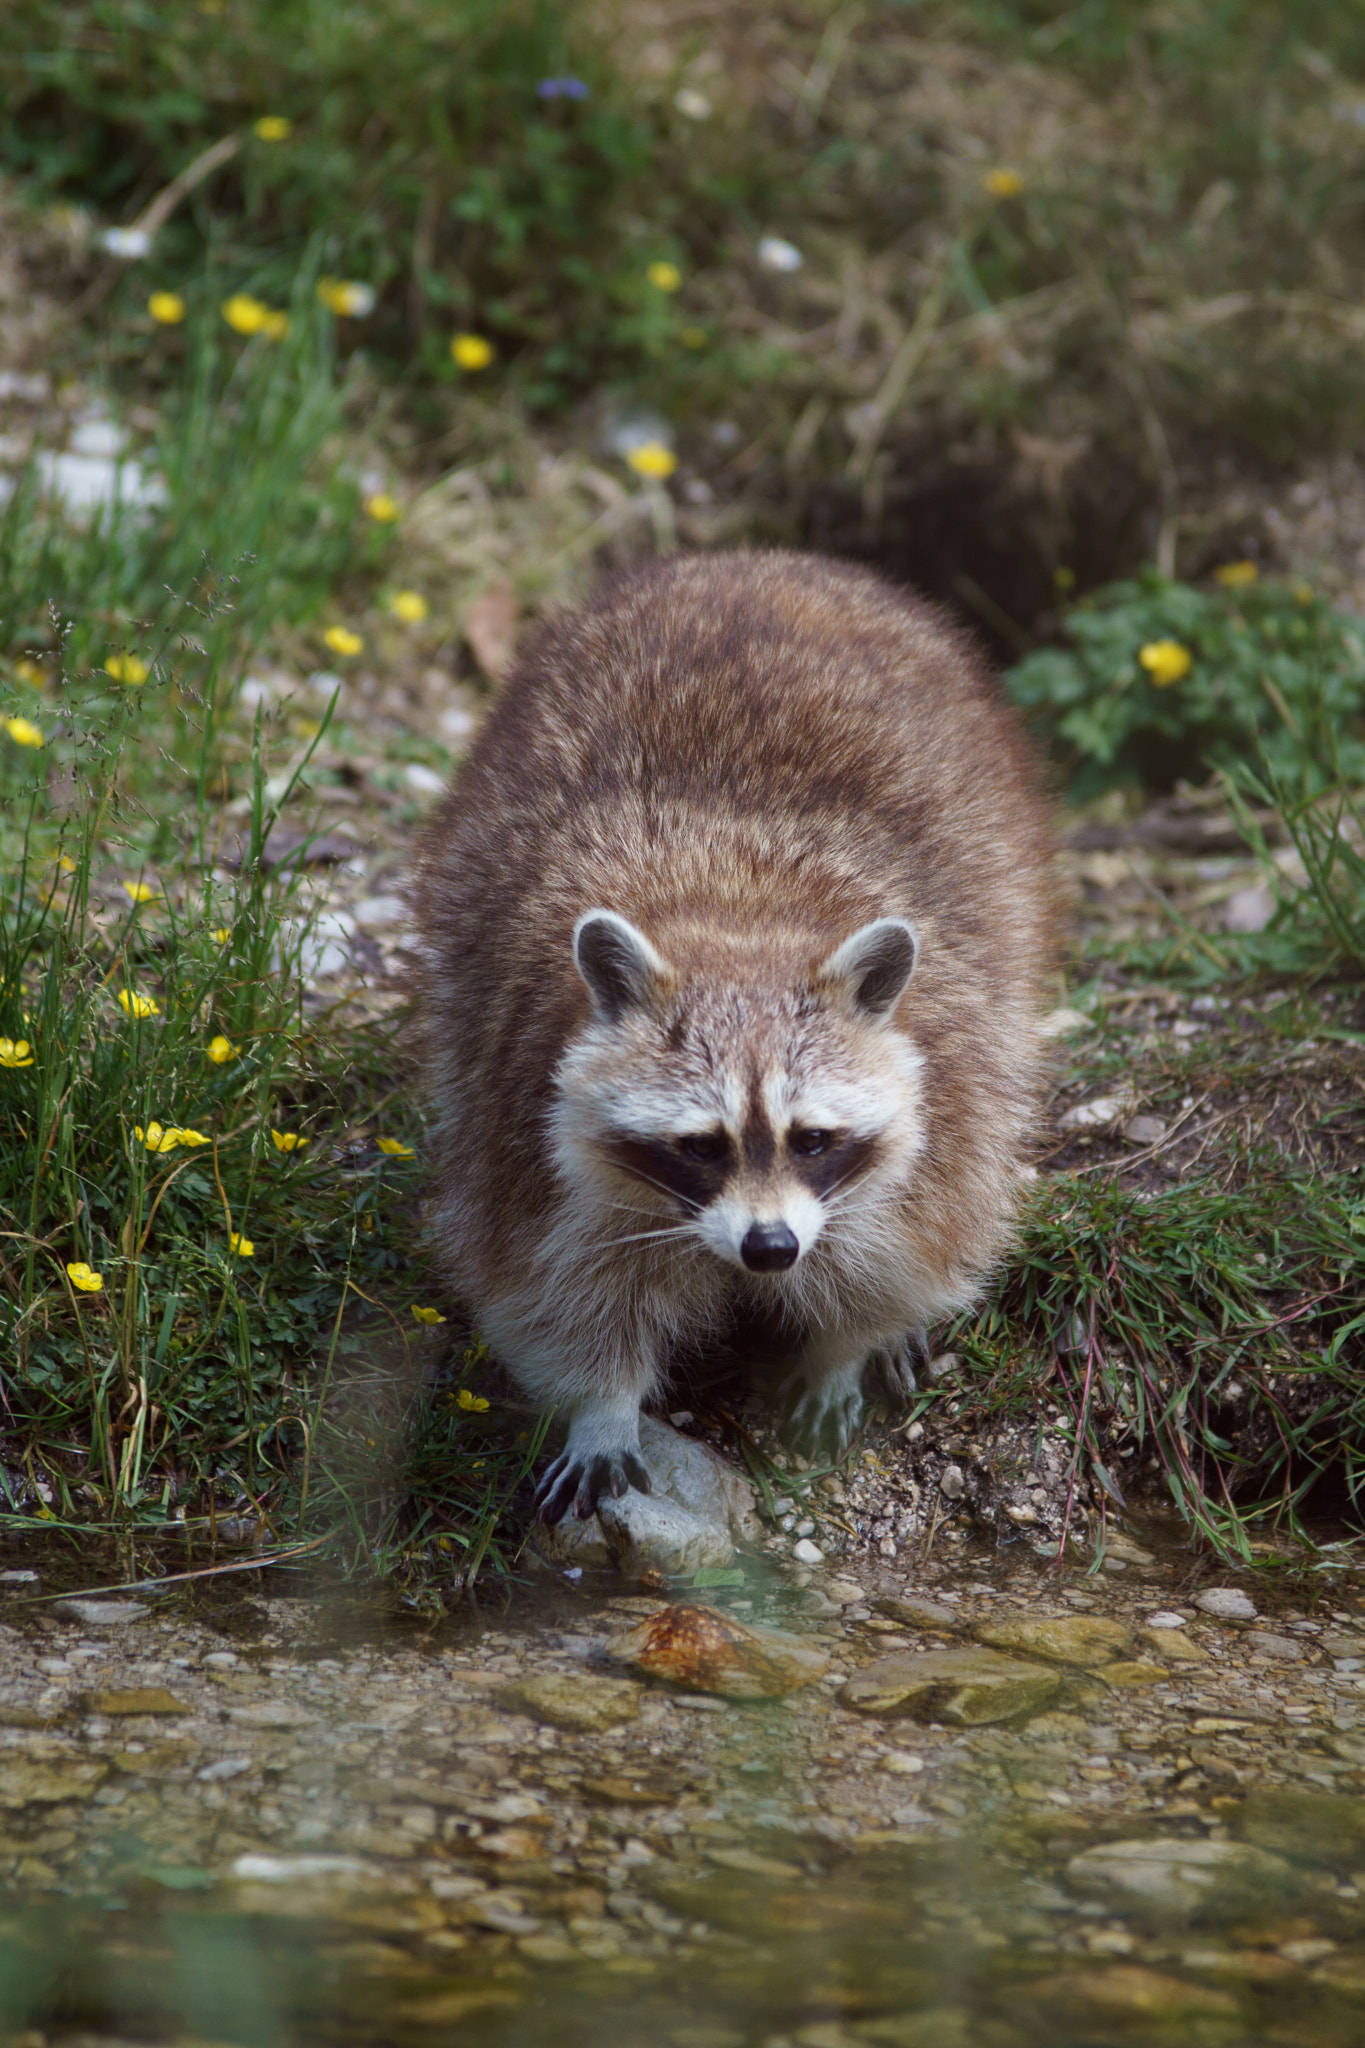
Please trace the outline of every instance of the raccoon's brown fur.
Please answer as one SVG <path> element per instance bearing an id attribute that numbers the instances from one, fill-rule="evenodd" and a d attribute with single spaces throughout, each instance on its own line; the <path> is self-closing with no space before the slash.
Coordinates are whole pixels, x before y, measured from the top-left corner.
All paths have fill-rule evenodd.
<path id="1" fill-rule="evenodd" d="M 638 1411 L 678 1357 L 750 1313 L 783 1325 L 793 1357 L 797 1436 L 840 1443 L 859 1418 L 865 1384 L 903 1399 L 923 1323 L 968 1302 L 1006 1243 L 1039 1082 L 1037 996 L 1055 956 L 1056 906 L 1048 813 L 1030 751 L 970 642 L 931 606 L 852 566 L 776 552 L 674 557 L 610 580 L 586 606 L 550 618 L 520 657 L 466 764 L 431 820 L 416 875 L 421 1050 L 437 1153 L 431 1222 L 449 1279 L 514 1377 L 569 1421 L 569 1442 L 538 1496 L 546 1520 L 647 1479 L 638 1462 Z"/>

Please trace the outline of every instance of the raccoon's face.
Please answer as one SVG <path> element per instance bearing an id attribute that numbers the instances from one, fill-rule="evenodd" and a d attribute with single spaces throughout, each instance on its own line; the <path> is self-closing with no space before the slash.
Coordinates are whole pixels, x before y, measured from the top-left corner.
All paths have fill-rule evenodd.
<path id="1" fill-rule="evenodd" d="M 863 927 L 794 985 L 724 972 L 681 977 L 633 925 L 613 912 L 595 909 L 579 920 L 574 937 L 575 962 L 595 1004 L 593 1020 L 561 1061 L 554 1121 L 560 1164 L 572 1177 L 620 1187 L 621 1178 L 652 1191 L 661 1218 L 723 1260 L 754 1274 L 779 1274 L 797 1265 L 831 1221 L 877 1185 L 901 1176 L 923 1144 L 919 1054 L 891 1019 L 914 969 L 918 946 L 913 926 L 887 917 Z"/>

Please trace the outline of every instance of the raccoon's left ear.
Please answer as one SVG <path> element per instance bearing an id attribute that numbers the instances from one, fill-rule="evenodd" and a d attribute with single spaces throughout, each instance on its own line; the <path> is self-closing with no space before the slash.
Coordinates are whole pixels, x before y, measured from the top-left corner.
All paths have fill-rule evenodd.
<path id="1" fill-rule="evenodd" d="M 598 1009 L 614 1022 L 631 1008 L 654 1009 L 673 981 L 673 970 L 635 926 L 619 914 L 605 909 L 594 909 L 585 913 L 575 924 L 573 943 L 575 964 Z"/>
<path id="2" fill-rule="evenodd" d="M 920 945 L 914 926 L 902 918 L 884 917 L 867 924 L 849 937 L 822 963 L 815 976 L 817 984 L 833 984 L 839 998 L 871 1020 L 887 1020 L 894 1012 L 915 969 Z"/>

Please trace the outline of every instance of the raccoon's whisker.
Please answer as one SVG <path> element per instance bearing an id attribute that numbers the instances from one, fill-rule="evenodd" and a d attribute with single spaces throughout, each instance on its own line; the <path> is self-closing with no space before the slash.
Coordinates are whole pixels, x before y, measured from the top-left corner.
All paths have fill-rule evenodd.
<path id="1" fill-rule="evenodd" d="M 700 1243 L 691 1224 L 685 1224 L 628 1234 L 609 1240 L 600 1240 L 596 1248 L 605 1249 L 634 1242 L 687 1239 Z"/>

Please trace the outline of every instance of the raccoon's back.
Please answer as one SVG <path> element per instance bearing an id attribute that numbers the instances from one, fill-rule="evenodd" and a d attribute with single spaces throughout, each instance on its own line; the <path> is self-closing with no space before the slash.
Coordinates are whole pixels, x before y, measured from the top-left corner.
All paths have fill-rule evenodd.
<path id="1" fill-rule="evenodd" d="M 455 785 L 434 814 L 419 863 L 415 910 L 427 951 L 423 985 L 427 1069 L 438 1112 L 467 1126 L 491 1097 L 504 1121 L 504 1167 L 534 1169 L 553 1064 L 588 1003 L 570 959 L 573 923 L 594 904 L 618 910 L 657 941 L 663 928 L 801 930 L 821 952 L 877 914 L 908 915 L 926 943 L 912 989 L 923 1040 L 946 1039 L 956 1009 L 965 1041 L 987 1050 L 983 1013 L 1026 1009 L 1054 947 L 1051 845 L 1036 770 L 1018 728 L 968 640 L 931 607 L 858 569 L 792 553 L 674 557 L 608 581 L 586 606 L 552 617 L 523 652 Z"/>

